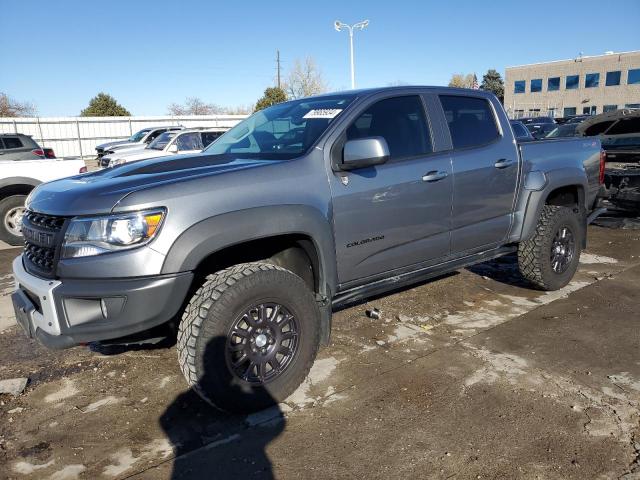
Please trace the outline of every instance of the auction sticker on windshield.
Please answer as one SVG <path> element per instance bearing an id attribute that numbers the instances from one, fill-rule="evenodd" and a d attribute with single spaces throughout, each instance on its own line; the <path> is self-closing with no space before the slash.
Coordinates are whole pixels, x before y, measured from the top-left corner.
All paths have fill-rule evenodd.
<path id="1" fill-rule="evenodd" d="M 331 119 L 337 116 L 343 109 L 313 109 L 306 113 L 303 117 L 305 119 L 321 118 L 326 119 Z"/>

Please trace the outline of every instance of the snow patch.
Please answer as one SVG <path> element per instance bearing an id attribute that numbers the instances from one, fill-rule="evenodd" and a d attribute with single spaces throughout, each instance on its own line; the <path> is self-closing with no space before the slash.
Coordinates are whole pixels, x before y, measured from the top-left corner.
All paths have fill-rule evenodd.
<path id="1" fill-rule="evenodd" d="M 292 403 L 299 407 L 303 407 L 314 402 L 326 394 L 315 397 L 311 395 L 311 389 L 318 384 L 327 380 L 331 375 L 339 363 L 334 357 L 329 357 L 324 359 L 316 360 L 309 374 L 302 384 L 298 388 L 287 400 L 288 403 Z"/>
<path id="2" fill-rule="evenodd" d="M 86 406 L 85 408 L 81 409 L 82 413 L 89 413 L 93 412 L 106 405 L 119 403 L 122 399 L 117 398 L 113 396 L 109 396 L 102 399 L 96 401 Z"/>
<path id="3" fill-rule="evenodd" d="M 609 375 L 608 377 L 614 384 L 627 386 L 636 391 L 640 392 L 640 380 L 635 380 L 637 379 L 632 378 L 628 372 L 622 372 L 616 375 Z"/>
<path id="4" fill-rule="evenodd" d="M 472 350 L 473 355 L 483 360 L 487 365 L 481 368 L 465 379 L 464 383 L 465 387 L 469 387 L 478 383 L 493 383 L 501 377 L 505 377 L 509 382 L 514 383 L 517 377 L 525 375 L 527 364 L 526 360 L 513 354 L 497 353 L 492 352 L 484 348 L 477 349 L 469 345 L 465 345 Z"/>
<path id="5" fill-rule="evenodd" d="M 70 379 L 64 379 L 64 385 L 59 390 L 55 392 L 45 396 L 44 401 L 47 403 L 56 403 L 74 396 L 80 392 L 75 385 L 74 381 Z"/>
<path id="6" fill-rule="evenodd" d="M 582 252 L 580 256 L 580 263 L 585 264 L 612 264 L 619 263 L 617 259 L 610 257 L 593 254 Z"/>
<path id="7" fill-rule="evenodd" d="M 130 469 L 139 459 L 133 456 L 131 449 L 125 447 L 119 450 L 110 457 L 114 463 L 105 467 L 102 474 L 114 477 L 118 476 Z"/>
<path id="8" fill-rule="evenodd" d="M 25 475 L 29 475 L 33 473 L 38 470 L 45 469 L 55 464 L 55 460 L 53 459 L 48 462 L 44 464 L 36 465 L 26 461 L 22 461 L 16 462 L 13 466 L 13 471 L 17 473 Z"/>
<path id="9" fill-rule="evenodd" d="M 80 474 L 86 470 L 85 466 L 81 464 L 73 464 L 66 466 L 62 469 L 52 474 L 49 478 L 49 480 L 74 480 L 78 479 Z"/>

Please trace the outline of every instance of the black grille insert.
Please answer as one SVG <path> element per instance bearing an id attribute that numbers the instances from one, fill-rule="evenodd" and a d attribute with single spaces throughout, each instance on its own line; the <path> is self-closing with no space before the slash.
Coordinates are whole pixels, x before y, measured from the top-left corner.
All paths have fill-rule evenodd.
<path id="1" fill-rule="evenodd" d="M 27 211 L 23 218 L 22 232 L 25 239 L 24 257 L 25 261 L 25 268 L 32 273 L 49 278 L 53 278 L 55 274 L 55 270 L 59 256 L 63 233 L 66 219 L 62 217 L 48 215 L 30 211 Z"/>

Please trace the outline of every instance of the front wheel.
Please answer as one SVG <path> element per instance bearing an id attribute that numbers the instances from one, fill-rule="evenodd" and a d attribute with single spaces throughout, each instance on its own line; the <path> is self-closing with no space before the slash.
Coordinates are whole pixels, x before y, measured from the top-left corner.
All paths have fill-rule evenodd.
<path id="1" fill-rule="evenodd" d="M 579 215 L 571 208 L 551 205 L 545 205 L 538 221 L 534 235 L 529 239 L 520 243 L 518 251 L 518 263 L 521 274 L 531 283 L 538 288 L 550 291 L 560 289 L 569 283 L 577 270 L 584 236 L 586 233 L 580 221 Z"/>
<path id="2" fill-rule="evenodd" d="M 319 310 L 313 295 L 303 280 L 291 272 L 278 266 L 266 263 L 246 263 L 233 266 L 209 276 L 200 289 L 195 293 L 186 309 L 179 327 L 177 347 L 180 367 L 189 384 L 206 401 L 219 409 L 236 412 L 248 412 L 261 410 L 286 399 L 302 382 L 311 368 L 319 346 Z"/>
<path id="3" fill-rule="evenodd" d="M 26 195 L 13 195 L 0 200 L 0 218 L 2 221 L 0 224 L 0 240 L 14 246 L 22 245 L 24 241 L 22 234 L 22 217 L 25 211 L 25 206 Z"/>

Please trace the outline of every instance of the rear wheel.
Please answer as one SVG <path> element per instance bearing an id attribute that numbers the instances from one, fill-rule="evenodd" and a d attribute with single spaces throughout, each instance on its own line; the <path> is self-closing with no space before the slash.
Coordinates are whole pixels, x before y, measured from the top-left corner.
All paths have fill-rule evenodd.
<path id="1" fill-rule="evenodd" d="M 0 224 L 0 240 L 15 246 L 22 245 L 24 241 L 22 234 L 22 217 L 25 210 L 25 205 L 26 195 L 13 195 L 0 200 L 0 219 L 2 220 Z"/>
<path id="2" fill-rule="evenodd" d="M 551 205 L 544 205 L 534 235 L 529 239 L 520 243 L 518 253 L 518 263 L 521 274 L 536 287 L 545 290 L 557 290 L 568 284 L 573 277 L 578 266 L 583 237 L 586 233 L 580 221 L 579 215 L 571 208 Z"/>
<path id="3" fill-rule="evenodd" d="M 188 382 L 201 397 L 214 406 L 226 411 L 245 412 L 260 410 L 286 399 L 302 382 L 312 366 L 319 344 L 319 310 L 313 295 L 301 278 L 289 271 L 269 263 L 246 263 L 234 266 L 209 276 L 201 288 L 195 293 L 185 311 L 179 328 L 177 345 L 180 367 Z"/>

